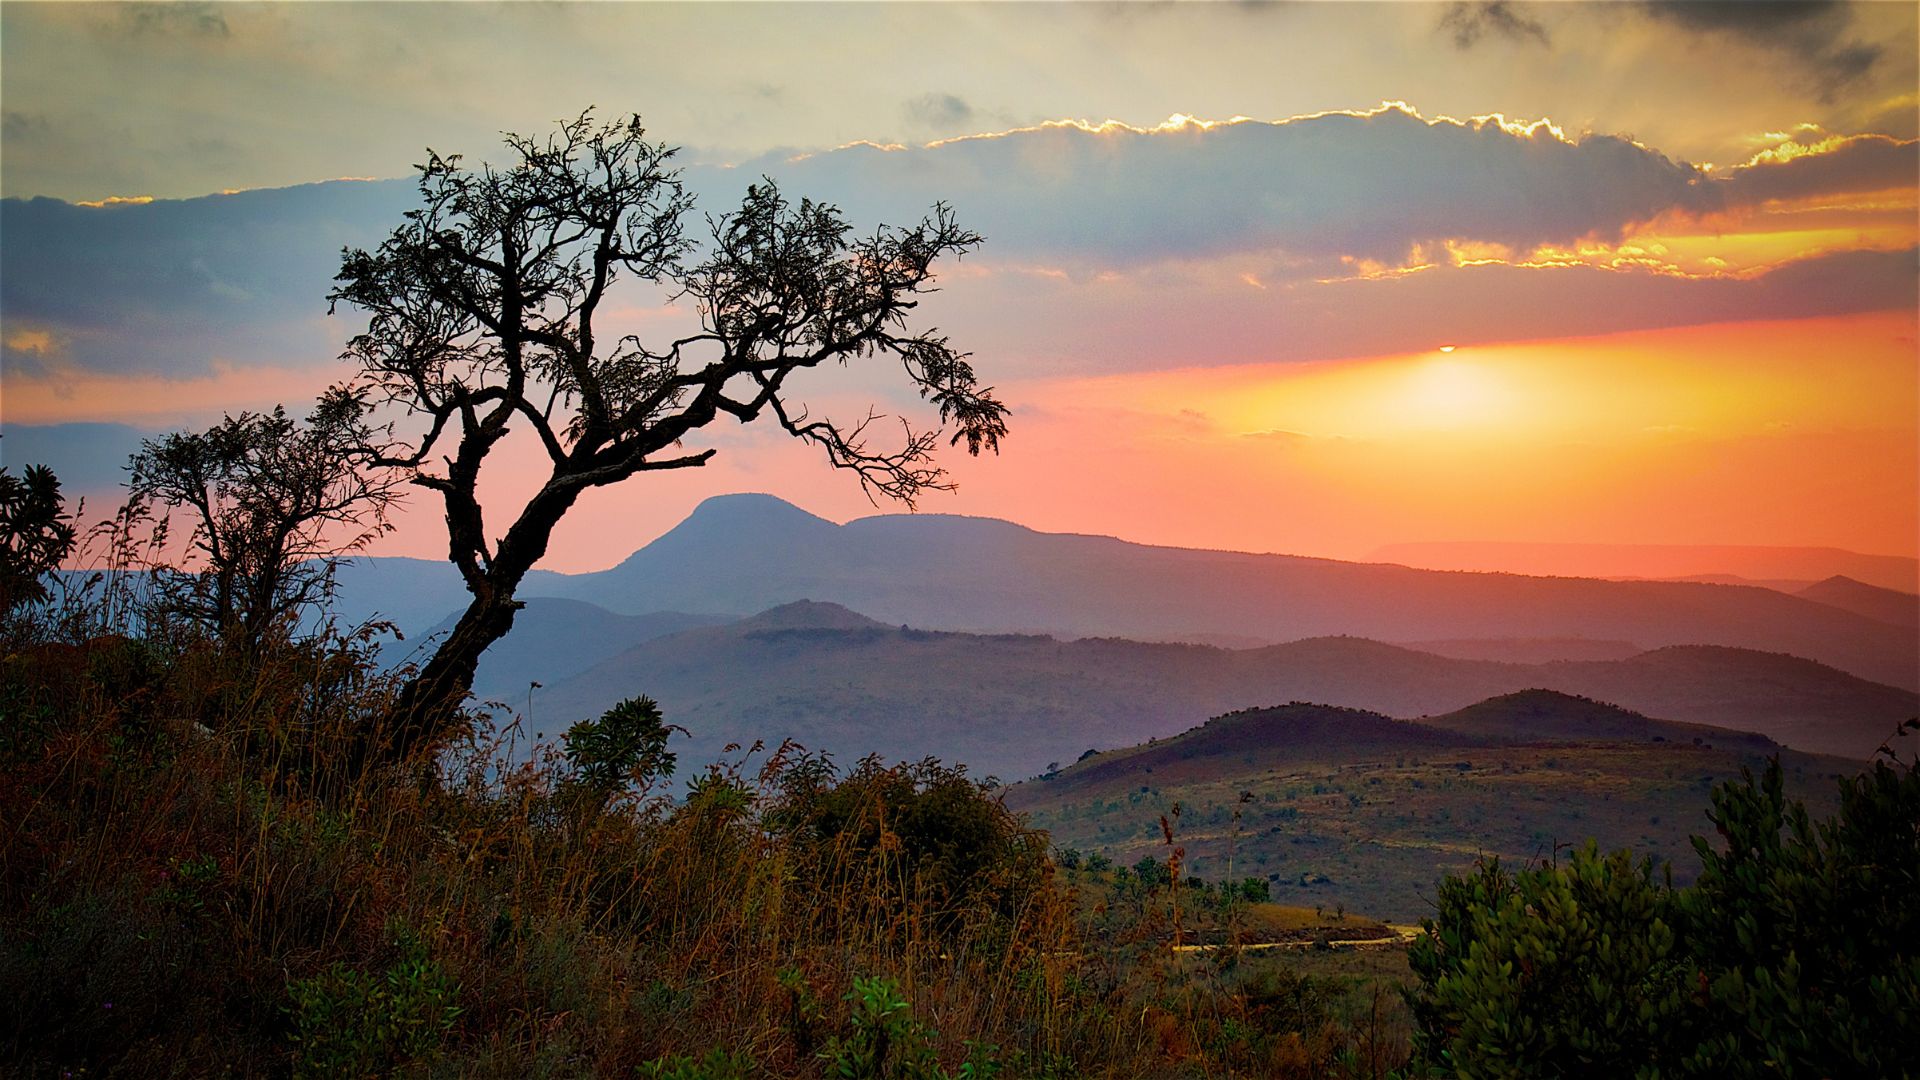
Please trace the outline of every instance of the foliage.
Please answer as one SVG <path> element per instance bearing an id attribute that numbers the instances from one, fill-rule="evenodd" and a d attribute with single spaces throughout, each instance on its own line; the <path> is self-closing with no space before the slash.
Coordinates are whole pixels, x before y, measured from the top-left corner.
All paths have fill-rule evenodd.
<path id="1" fill-rule="evenodd" d="M 382 974 L 372 974 L 337 962 L 318 975 L 289 984 L 297 1056 L 296 1076 L 364 1076 L 388 1071 L 393 1065 L 417 1060 L 437 1052 L 462 1010 L 455 1002 L 458 990 L 444 970 L 428 956 L 424 944 L 414 935 L 402 934 L 398 943 L 400 956 Z"/>
<path id="2" fill-rule="evenodd" d="M 386 514 L 395 497 L 396 475 L 362 468 L 372 434 L 365 420 L 364 399 L 338 389 L 323 397 L 302 426 L 277 407 L 265 414 L 246 412 L 226 418 L 205 432 L 178 432 L 145 441 L 131 461 L 131 503 L 156 502 L 191 514 L 189 546 L 195 557 L 193 569 L 154 568 L 159 612 L 183 618 L 247 651 L 257 651 L 268 639 L 288 637 L 298 616 L 331 598 L 339 555 L 359 549 L 389 529 Z"/>
<path id="3" fill-rule="evenodd" d="M 717 1047 L 698 1058 L 684 1054 L 674 1054 L 639 1066 L 637 1071 L 642 1080 L 749 1080 L 754 1074 L 753 1064 L 750 1058 L 732 1051 Z"/>
<path id="4" fill-rule="evenodd" d="M 1777 760 L 1758 781 L 1750 772 L 1714 790 L 1712 818 L 1723 842 L 1694 841 L 1704 866 L 1695 885 L 1679 889 L 1654 878 L 1652 862 L 1583 848 L 1567 862 L 1509 873 L 1495 862 L 1441 884 L 1438 913 L 1409 959 L 1422 984 L 1413 1002 L 1419 1051 L 1430 1067 L 1463 1076 L 1636 1076 L 1909 1075 L 1920 1069 L 1920 1049 L 1893 1033 L 1909 1030 L 1920 1011 L 1920 922 L 1911 903 L 1920 879 L 1920 773 L 1884 762 L 1842 783 L 1839 814 L 1816 825 L 1801 804 L 1786 799 Z"/>
<path id="5" fill-rule="evenodd" d="M 41 578 L 60 564 L 74 548 L 77 537 L 70 516 L 65 511 L 58 478 L 45 466 L 29 464 L 17 478 L 0 466 L 0 617 L 9 614 L 19 605 L 45 602 L 49 594 Z"/>
<path id="6" fill-rule="evenodd" d="M 665 748 L 674 728 L 666 723 L 656 702 L 646 696 L 621 700 L 596 719 L 577 722 L 564 735 L 564 755 L 573 771 L 573 783 L 602 802 L 630 785 L 644 786 L 656 777 L 672 776 L 677 757 Z"/>
<path id="7" fill-rule="evenodd" d="M 1803 805 L 1784 799 L 1779 768 L 1715 790 L 1712 815 L 1722 844 L 1696 839 L 1703 869 L 1695 885 L 1681 894 L 1690 951 L 1709 992 L 1705 1006 L 1713 1020 L 1684 1064 L 1695 1075 L 1911 1075 L 1920 1071 L 1920 1045 L 1892 1034 L 1920 1026 L 1920 800 L 1920 772 L 1878 760 L 1868 773 L 1842 782 L 1840 812 L 1829 820 L 1812 822 Z"/>
<path id="8" fill-rule="evenodd" d="M 1530 1077 L 1578 1075 L 1653 1076 L 1682 1019 L 1692 973 L 1679 959 L 1672 894 L 1655 879 L 1653 861 L 1618 852 L 1603 856 L 1591 845 L 1575 851 L 1567 863 L 1509 872 L 1493 860 L 1465 879 L 1449 877 L 1440 887 L 1429 935 L 1413 944 L 1409 961 L 1427 993 L 1416 1005 L 1421 1048 L 1434 1060 L 1456 1064 L 1463 1075 Z"/>

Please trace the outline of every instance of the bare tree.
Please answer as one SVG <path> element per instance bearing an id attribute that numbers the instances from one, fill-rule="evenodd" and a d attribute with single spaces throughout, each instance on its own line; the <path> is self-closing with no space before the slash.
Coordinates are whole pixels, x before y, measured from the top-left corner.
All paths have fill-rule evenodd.
<path id="1" fill-rule="evenodd" d="M 998 447 L 1007 411 L 945 337 L 906 327 L 940 257 L 963 253 L 981 242 L 939 204 L 917 225 L 856 235 L 833 206 L 784 198 L 770 180 L 751 187 L 737 210 L 707 221 L 709 236 L 698 244 L 684 234 L 693 201 L 668 163 L 675 151 L 647 141 L 638 117 L 601 126 L 588 112 L 543 140 L 508 135 L 509 163 L 472 169 L 431 151 L 418 179 L 423 204 L 376 251 L 347 250 L 331 301 L 366 311 L 370 323 L 345 352 L 366 387 L 405 410 L 418 432 L 378 460 L 442 497 L 450 555 L 473 599 L 449 635 L 401 696 L 384 736 L 389 753 L 405 755 L 442 737 L 485 649 L 511 628 L 520 580 L 545 554 L 552 531 L 583 492 L 646 472 L 702 466 L 716 451 L 685 448 L 683 441 L 724 415 L 746 423 L 764 415 L 856 475 L 868 493 L 911 503 L 923 491 L 947 486 L 931 458 L 942 432 L 905 430 L 901 443 L 876 449 L 866 437 L 872 417 L 851 426 L 811 417 L 785 386 L 794 371 L 870 357 L 891 357 L 971 454 Z M 515 426 L 534 433 L 550 464 L 548 478 L 498 533 L 488 526 L 477 491 L 484 463 Z M 602 332 L 612 290 L 623 279 L 693 303 L 699 331 L 655 345 Z"/>
<path id="2" fill-rule="evenodd" d="M 186 618 L 249 652 L 290 631 L 301 612 L 330 598 L 339 556 L 359 549 L 389 529 L 387 517 L 399 480 L 384 470 L 363 468 L 373 433 L 365 421 L 365 401 L 353 392 L 338 388 L 324 396 L 302 426 L 278 407 L 266 414 L 242 412 L 203 432 L 178 432 L 145 442 L 131 460 L 129 487 L 134 503 L 157 501 L 191 513 L 188 569 L 157 569 L 153 597 L 162 612 Z"/>

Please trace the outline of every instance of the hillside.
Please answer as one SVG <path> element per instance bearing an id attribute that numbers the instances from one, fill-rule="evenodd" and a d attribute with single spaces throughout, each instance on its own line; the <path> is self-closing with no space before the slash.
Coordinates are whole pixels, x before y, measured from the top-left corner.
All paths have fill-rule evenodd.
<path id="1" fill-rule="evenodd" d="M 1797 596 L 1851 612 L 1894 626 L 1910 628 L 1920 626 L 1920 597 L 1912 593 L 1867 584 L 1842 575 L 1836 575 L 1798 590 Z"/>
<path id="2" fill-rule="evenodd" d="M 1417 718 L 1417 724 L 1488 742 L 1589 742 L 1668 743 L 1694 745 L 1713 744 L 1750 753 L 1771 754 L 1781 747 L 1767 736 L 1721 727 L 1659 720 L 1604 702 L 1550 690 L 1531 689 L 1492 698 L 1447 714 Z"/>
<path id="3" fill-rule="evenodd" d="M 1100 854 L 1120 865 L 1166 854 L 1160 819 L 1167 816 L 1192 873 L 1264 876 L 1279 903 L 1362 909 L 1399 921 L 1426 915 L 1434 881 L 1491 854 L 1510 864 L 1551 857 L 1560 846 L 1595 838 L 1603 850 L 1623 846 L 1672 861 L 1677 881 L 1692 873 L 1688 837 L 1713 831 L 1705 815 L 1709 787 L 1780 752 L 1790 793 L 1821 813 L 1835 804 L 1833 777 L 1857 769 L 1855 763 L 1779 749 L 1763 737 L 1660 721 L 1601 703 L 1543 691 L 1527 690 L 1414 723 L 1354 710 L 1299 704 L 1222 715 L 1172 738 L 1088 757 L 1047 778 L 1023 782 L 1007 791 L 1007 804 L 1050 833 L 1056 846 Z"/>
<path id="4" fill-rule="evenodd" d="M 571 678 L 548 682 L 536 699 L 537 714 L 555 725 L 596 714 L 623 697 L 648 693 L 693 734 L 686 760 L 704 760 L 728 743 L 789 738 L 846 757 L 872 752 L 903 761 L 933 755 L 1010 779 L 1040 773 L 1050 762 L 1072 762 L 1089 748 L 1108 749 L 1177 734 L 1199 717 L 1293 701 L 1314 701 L 1401 717 L 1443 714 L 1501 694 L 1543 687 L 1610 701 L 1645 714 L 1756 731 L 1798 748 L 1864 758 L 1916 705 L 1916 695 L 1789 657 L 1718 648 L 1665 649 L 1623 660 L 1524 665 L 1453 659 L 1357 638 L 1318 638 L 1247 650 L 1102 638 L 1065 641 L 1040 635 L 977 635 L 893 627 L 824 602 L 789 605 L 739 623 L 691 630 L 635 645 Z M 513 649 L 516 634 L 495 648 Z"/>
<path id="5" fill-rule="evenodd" d="M 1658 646 L 1712 644 L 1800 655 L 1871 680 L 1910 689 L 1920 688 L 1920 633 L 1768 589 L 1694 583 L 1598 580 L 1434 571 L 1301 557 L 1155 547 L 1104 537 L 1041 533 L 1003 521 L 931 514 L 875 516 L 838 526 L 765 494 L 710 498 L 683 522 L 609 571 L 578 575 L 538 574 L 522 588 L 527 595 L 570 597 L 626 614 L 663 610 L 748 614 L 807 597 L 842 604 L 887 623 L 979 632 L 1123 637 L 1149 641 L 1286 641 L 1346 634 L 1386 641 L 1583 638 Z M 445 584 L 444 602 L 427 626 L 463 603 L 451 570 L 415 574 L 410 566 L 403 590 L 410 605 Z M 376 607 L 360 582 L 394 580 L 371 559 L 346 576 L 348 610 Z M 391 612 L 397 594 L 383 590 L 378 600 Z"/>

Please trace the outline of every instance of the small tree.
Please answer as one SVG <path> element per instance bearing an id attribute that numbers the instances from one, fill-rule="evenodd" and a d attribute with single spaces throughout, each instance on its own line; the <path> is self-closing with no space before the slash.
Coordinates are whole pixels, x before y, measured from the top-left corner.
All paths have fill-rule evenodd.
<path id="1" fill-rule="evenodd" d="M 484 650 L 511 628 L 521 579 L 545 554 L 553 530 L 583 492 L 646 472 L 703 466 L 715 451 L 687 449 L 683 442 L 724 415 L 746 423 L 767 414 L 790 435 L 818 446 L 832 465 L 854 471 L 868 493 L 906 501 L 945 484 L 930 458 L 940 433 L 905 431 L 902 444 L 879 450 L 865 438 L 871 417 L 850 426 L 812 417 L 792 395 L 787 379 L 800 370 L 876 356 L 890 356 L 973 454 L 998 447 L 1006 411 L 944 337 L 905 326 L 941 257 L 963 253 L 980 242 L 941 205 L 917 225 L 855 236 L 836 208 L 804 200 L 795 206 L 769 181 L 750 187 L 738 210 L 709 220 L 709 238 L 699 249 L 684 233 L 692 201 L 668 163 L 674 151 L 646 140 L 638 117 L 600 126 L 588 113 L 543 140 L 509 135 L 507 165 L 467 169 L 458 157 L 429 152 L 418 179 L 422 205 L 377 250 L 347 250 L 330 301 L 364 310 L 370 321 L 344 354 L 359 370 L 359 385 L 400 408 L 416 424 L 411 438 L 378 458 L 444 501 L 450 555 L 473 600 L 398 702 L 383 737 L 389 752 L 400 757 L 444 737 Z M 487 522 L 478 493 L 484 466 L 512 429 L 529 431 L 546 457 L 547 479 L 500 528 Z M 682 338 L 651 344 L 607 330 L 615 287 L 623 279 L 691 303 L 700 327 Z"/>
<path id="2" fill-rule="evenodd" d="M 656 777 L 671 776 L 677 764 L 676 755 L 666 749 L 670 735 L 679 728 L 665 723 L 657 703 L 645 696 L 622 700 L 594 720 L 583 720 L 573 725 L 564 735 L 564 754 L 573 771 L 573 782 L 599 806 L 630 785 L 643 785 Z"/>
<path id="3" fill-rule="evenodd" d="M 266 414 L 242 412 L 203 432 L 181 432 L 146 441 L 131 460 L 129 486 L 134 502 L 155 501 L 191 513 L 190 568 L 156 570 L 155 599 L 161 612 L 186 618 L 233 645 L 253 652 L 272 636 L 286 631 L 301 612 L 330 598 L 339 556 L 359 549 L 389 528 L 386 517 L 398 483 L 391 474 L 361 468 L 371 437 L 360 396 L 337 389 L 322 398 L 303 426 L 287 416 L 282 406 Z"/>
<path id="4" fill-rule="evenodd" d="M 60 564 L 73 549 L 77 537 L 70 516 L 65 511 L 58 478 L 44 465 L 28 465 L 17 478 L 0 467 L 0 617 L 12 612 L 16 606 L 46 602 L 48 592 L 41 579 Z"/>

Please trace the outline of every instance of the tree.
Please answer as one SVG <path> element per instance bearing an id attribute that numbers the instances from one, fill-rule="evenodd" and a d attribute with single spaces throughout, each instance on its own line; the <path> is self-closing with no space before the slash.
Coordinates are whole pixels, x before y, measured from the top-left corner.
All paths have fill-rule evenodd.
<path id="1" fill-rule="evenodd" d="M 49 597 L 41 578 L 59 565 L 73 549 L 77 538 L 70 516 L 65 511 L 58 478 L 44 465 L 30 465 L 16 478 L 0 467 L 0 617 L 10 613 L 16 606 L 43 602 Z"/>
<path id="2" fill-rule="evenodd" d="M 856 236 L 834 206 L 786 199 L 770 180 L 750 187 L 738 210 L 708 220 L 710 237 L 698 246 L 685 233 L 692 200 L 669 163 L 674 150 L 647 141 L 638 117 L 600 126 L 588 112 L 543 140 L 507 135 L 508 164 L 472 169 L 430 150 L 417 182 L 423 204 L 375 250 L 346 250 L 330 302 L 360 308 L 370 321 L 345 350 L 363 388 L 402 411 L 415 432 L 377 459 L 442 499 L 450 553 L 472 599 L 452 630 L 398 700 L 382 737 L 385 752 L 402 757 L 447 735 L 483 651 L 512 627 L 518 585 L 545 553 L 553 530 L 584 492 L 646 472 L 703 466 L 715 451 L 685 449 L 683 441 L 724 415 L 746 423 L 768 414 L 790 435 L 819 446 L 832 466 L 854 470 L 867 493 L 905 501 L 946 484 L 931 459 L 941 432 L 904 430 L 903 443 L 879 450 L 867 440 L 873 414 L 850 426 L 812 417 L 786 386 L 794 372 L 869 357 L 891 356 L 972 454 L 999 446 L 1006 410 L 943 335 L 908 330 L 907 319 L 932 283 L 934 262 L 979 244 L 942 204 L 917 225 Z M 485 464 L 515 427 L 531 432 L 547 459 L 547 478 L 499 531 L 487 522 L 478 493 Z M 692 305 L 700 328 L 676 340 L 649 345 L 632 335 L 612 339 L 610 298 L 622 281 Z"/>
<path id="3" fill-rule="evenodd" d="M 583 720 L 571 726 L 564 736 L 564 755 L 572 768 L 574 784 L 598 806 L 603 806 L 614 795 L 631 785 L 645 785 L 656 777 L 671 776 L 677 764 L 677 756 L 666 749 L 670 735 L 680 728 L 666 723 L 656 702 L 645 696 L 621 700 L 595 720 Z"/>
<path id="4" fill-rule="evenodd" d="M 193 524 L 188 543 L 194 556 L 192 569 L 159 569 L 154 581 L 158 610 L 187 619 L 249 653 L 290 628 L 301 612 L 331 597 L 338 557 L 360 548 L 388 529 L 387 515 L 398 484 L 392 474 L 362 468 L 373 433 L 366 422 L 364 399 L 340 388 L 323 397 L 302 426 L 277 405 L 270 413 L 229 416 L 205 432 L 181 432 L 146 441 L 131 460 L 129 487 L 134 503 L 153 500 L 191 512 Z"/>

